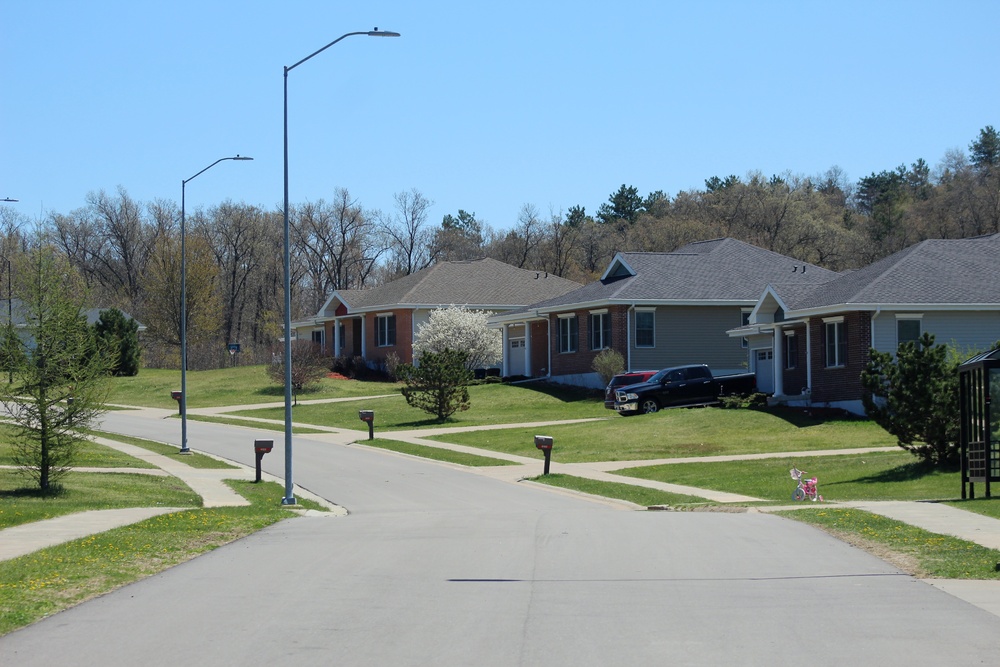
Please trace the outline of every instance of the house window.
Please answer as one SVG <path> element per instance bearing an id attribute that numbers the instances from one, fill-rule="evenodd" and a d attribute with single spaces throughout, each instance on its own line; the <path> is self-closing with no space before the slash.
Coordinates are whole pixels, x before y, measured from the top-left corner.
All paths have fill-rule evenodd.
<path id="1" fill-rule="evenodd" d="M 751 310 L 742 310 L 741 315 L 741 326 L 748 326 L 750 323 Z M 744 349 L 748 347 L 748 338 L 744 337 L 741 340 L 741 345 Z"/>
<path id="2" fill-rule="evenodd" d="M 793 333 L 785 335 L 785 347 L 784 351 L 785 355 L 785 369 L 789 370 L 797 368 L 798 352 L 797 338 Z"/>
<path id="3" fill-rule="evenodd" d="M 635 347 L 651 348 L 655 346 L 655 311 L 651 310 L 637 310 L 635 314 Z"/>
<path id="4" fill-rule="evenodd" d="M 378 315 L 376 319 L 376 346 L 381 347 L 394 346 L 396 343 L 396 323 L 394 314 L 388 314 L 386 315 Z"/>
<path id="5" fill-rule="evenodd" d="M 897 347 L 902 344 L 909 342 L 916 343 L 919 339 L 921 335 L 921 320 L 919 316 L 897 316 L 896 325 L 897 323 Z"/>
<path id="6" fill-rule="evenodd" d="M 576 316 L 560 317 L 558 320 L 558 351 L 561 353 L 571 353 L 577 351 L 578 335 L 578 321 Z"/>
<path id="7" fill-rule="evenodd" d="M 592 350 L 602 350 L 611 346 L 611 319 L 608 311 L 600 311 L 598 312 L 592 312 L 590 316 L 590 345 Z"/>
<path id="8" fill-rule="evenodd" d="M 831 320 L 824 320 L 825 324 L 825 333 L 826 367 L 842 367 L 846 365 L 847 340 L 846 337 L 846 325 L 842 318 L 838 318 Z"/>

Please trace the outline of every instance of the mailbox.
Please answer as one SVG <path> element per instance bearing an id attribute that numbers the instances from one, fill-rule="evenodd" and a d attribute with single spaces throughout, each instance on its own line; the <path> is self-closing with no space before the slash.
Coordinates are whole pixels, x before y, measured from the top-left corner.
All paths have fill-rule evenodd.
<path id="1" fill-rule="evenodd" d="M 183 394 L 181 390 L 174 390 L 170 392 L 173 400 L 177 401 L 178 405 L 178 414 L 183 416 L 184 412 L 183 398 Z"/>
<path id="2" fill-rule="evenodd" d="M 359 416 L 360 420 L 367 422 L 373 422 L 374 418 L 374 410 L 359 410 Z"/>
<path id="3" fill-rule="evenodd" d="M 179 390 L 173 390 L 175 391 L 171 391 L 171 397 L 173 400 L 180 401 L 182 396 L 182 392 Z"/>
<path id="4" fill-rule="evenodd" d="M 261 470 L 262 459 L 265 454 L 272 452 L 274 440 L 255 439 L 254 446 L 256 458 L 256 473 L 255 482 L 258 483 L 262 481 L 262 468 Z"/>
<path id="5" fill-rule="evenodd" d="M 537 449 L 542 450 L 551 450 L 553 445 L 553 438 L 549 436 L 536 435 L 534 438 L 534 443 Z"/>

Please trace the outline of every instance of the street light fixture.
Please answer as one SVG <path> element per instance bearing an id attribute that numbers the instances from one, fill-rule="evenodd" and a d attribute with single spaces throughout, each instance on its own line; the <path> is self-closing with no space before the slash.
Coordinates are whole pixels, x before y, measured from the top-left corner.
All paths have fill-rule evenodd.
<path id="1" fill-rule="evenodd" d="M 182 181 L 182 204 L 180 228 L 181 236 L 181 372 L 181 395 L 179 401 L 179 408 L 182 426 L 181 448 L 178 453 L 185 454 L 190 453 L 187 436 L 187 419 L 186 404 L 187 400 L 186 381 L 187 358 L 186 315 L 186 261 L 185 206 L 186 184 L 198 176 L 219 163 L 227 160 L 248 161 L 253 160 L 253 157 L 237 156 L 220 158 L 189 178 Z"/>
<path id="2" fill-rule="evenodd" d="M 285 408 L 284 412 L 285 468 L 285 495 L 282 500 L 282 505 L 295 505 L 296 500 L 293 494 L 292 459 L 292 399 L 291 382 L 292 378 L 291 365 L 291 307 L 290 246 L 288 168 L 288 74 L 291 70 L 309 60 L 347 37 L 358 35 L 364 35 L 372 37 L 400 37 L 399 33 L 388 31 L 379 31 L 377 27 L 371 31 L 350 32 L 343 35 L 292 65 L 284 67 L 284 206 L 283 217 L 284 239 L 284 368 Z"/>
<path id="3" fill-rule="evenodd" d="M 16 202 L 20 201 L 18 199 L 14 199 L 7 197 L 2 200 L 0 200 L 0 201 L 7 202 Z"/>

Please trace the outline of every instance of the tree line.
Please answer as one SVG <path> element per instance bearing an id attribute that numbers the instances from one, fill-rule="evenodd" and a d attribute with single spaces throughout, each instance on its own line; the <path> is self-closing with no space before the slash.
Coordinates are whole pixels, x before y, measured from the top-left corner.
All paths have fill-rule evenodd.
<path id="1" fill-rule="evenodd" d="M 597 277 L 618 251 L 670 251 L 692 241 L 728 236 L 837 271 L 861 267 L 923 239 L 965 237 L 1000 232 L 1000 134 L 988 125 L 971 142 L 967 151 L 950 150 L 933 169 L 922 159 L 852 181 L 836 166 L 817 176 L 751 174 L 709 177 L 702 188 L 684 190 L 671 197 L 660 189 L 644 196 L 625 183 L 590 215 L 581 204 L 542 213 L 534 204 L 523 204 L 513 222 L 496 229 L 463 208 L 434 224 L 428 217 L 433 202 L 415 188 L 395 194 L 391 211 L 366 208 L 344 188 L 335 189 L 330 197 L 290 206 L 292 320 L 313 316 L 334 289 L 367 289 L 443 261 L 491 257 L 518 267 L 541 270 L 585 283 Z M 9 269 L 37 235 L 62 254 L 86 282 L 94 306 L 123 310 L 145 324 L 145 365 L 178 368 L 180 336 L 180 210 L 174 201 L 138 202 L 121 186 L 114 192 L 98 191 L 88 194 L 83 207 L 68 213 L 52 213 L 33 223 L 20 217 L 10 207 L 0 208 L 0 285 L 0 299 L 10 295 Z M 227 201 L 186 216 L 187 286 L 189 369 L 212 368 L 229 363 L 226 343 L 241 343 L 246 362 L 269 361 L 283 330 L 282 212 L 277 208 Z"/>

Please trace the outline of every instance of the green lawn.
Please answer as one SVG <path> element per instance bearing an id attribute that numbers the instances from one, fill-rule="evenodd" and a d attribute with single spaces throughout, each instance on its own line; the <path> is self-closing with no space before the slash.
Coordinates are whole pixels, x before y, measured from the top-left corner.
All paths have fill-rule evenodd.
<path id="1" fill-rule="evenodd" d="M 276 522 L 295 515 L 279 503 L 284 492 L 279 484 L 232 481 L 230 485 L 253 503 L 246 507 L 201 508 L 158 516 L 142 522 L 39 551 L 4 562 L 0 572 L 0 636 L 49 615 L 163 570 L 252 533 Z M 300 507 L 323 509 L 310 501 L 300 501 Z"/>
<path id="2" fill-rule="evenodd" d="M 175 477 L 125 473 L 89 473 L 69 472 L 58 482 L 62 487 L 62 493 L 41 496 L 32 481 L 11 469 L 0 470 L 0 529 L 88 510 L 136 507 L 199 507 L 202 499 L 182 482 Z"/>
<path id="3" fill-rule="evenodd" d="M 702 506 L 708 504 L 704 498 L 647 488 L 625 483 L 606 482 L 560 474 L 550 474 L 531 478 L 531 481 L 599 496 L 623 500 L 647 507 L 651 506 L 666 505 L 673 507 L 684 508 L 697 505 Z"/>
<path id="4" fill-rule="evenodd" d="M 137 446 L 168 457 L 194 468 L 205 469 L 234 469 L 238 467 L 224 461 L 196 452 L 192 452 L 188 454 L 179 454 L 179 446 L 126 435 L 100 431 L 89 431 L 94 435 L 116 441 Z"/>
<path id="5" fill-rule="evenodd" d="M 605 421 L 545 427 L 543 434 L 554 437 L 553 459 L 562 462 L 618 461 L 796 451 L 895 446 L 895 440 L 873 422 L 859 420 L 816 420 L 785 411 L 728 410 L 714 408 L 664 410 L 652 415 L 643 415 L 625 418 L 598 407 L 597 416 L 608 416 Z M 537 429 L 515 429 L 448 434 L 430 439 L 532 457 L 536 452 L 532 441 Z"/>
<path id="6" fill-rule="evenodd" d="M 188 408 L 192 408 L 276 402 L 284 401 L 284 388 L 271 382 L 263 365 L 204 371 L 187 371 Z M 113 378 L 109 403 L 141 407 L 176 409 L 178 404 L 171 397 L 171 391 L 180 389 L 180 371 L 142 368 L 135 377 Z M 394 383 L 364 382 L 348 380 L 322 379 L 316 389 L 298 394 L 299 400 L 390 394 L 399 392 L 399 385 Z"/>
<path id="7" fill-rule="evenodd" d="M 391 450 L 415 456 L 473 467 L 486 467 L 516 465 L 513 462 L 451 450 L 411 443 L 381 438 L 370 440 L 366 439 L 360 440 L 355 444 Z"/>
<path id="8" fill-rule="evenodd" d="M 154 466 L 143 461 L 119 452 L 111 448 L 88 441 L 79 443 L 73 465 L 77 467 L 129 468 L 150 468 Z M 0 465 L 14 465 L 14 447 L 13 442 L 16 435 L 15 429 L 8 425 L 0 424 Z"/>
<path id="9" fill-rule="evenodd" d="M 794 466 L 818 478 L 819 493 L 828 501 L 953 499 L 960 495 L 960 473 L 945 472 L 925 467 L 906 451 L 802 458 L 783 458 L 746 461 L 672 464 L 625 469 L 614 474 L 742 494 L 768 501 L 792 502 L 791 495 L 796 487 L 788 471 Z"/>
<path id="10" fill-rule="evenodd" d="M 365 426 L 358 418 L 359 409 L 374 409 L 376 434 L 380 429 L 408 429 L 463 426 L 602 417 L 616 417 L 603 408 L 603 402 L 592 393 L 571 388 L 542 385 L 515 386 L 499 384 L 484 384 L 469 387 L 471 407 L 466 411 L 456 413 L 442 424 L 426 413 L 409 406 L 401 396 L 357 402 L 296 406 L 293 410 L 293 422 L 302 425 L 314 425 L 364 430 Z M 284 419 L 283 407 L 234 412 L 229 414 L 276 419 Z"/>

